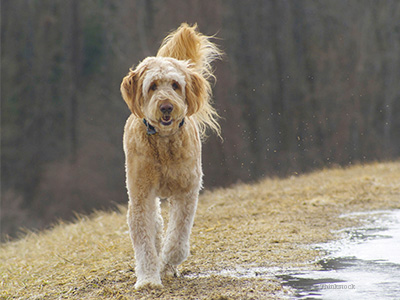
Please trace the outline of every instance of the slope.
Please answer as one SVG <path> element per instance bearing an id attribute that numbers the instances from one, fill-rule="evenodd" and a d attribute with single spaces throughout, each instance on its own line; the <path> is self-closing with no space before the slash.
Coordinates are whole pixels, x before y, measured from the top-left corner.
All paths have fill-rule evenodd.
<path id="1" fill-rule="evenodd" d="M 201 196 L 192 235 L 191 256 L 181 267 L 182 277 L 164 280 L 165 289 L 150 291 L 135 291 L 134 258 L 126 222 L 126 207 L 121 207 L 119 212 L 97 212 L 88 217 L 80 217 L 72 224 L 59 224 L 46 232 L 31 233 L 17 241 L 4 243 L 0 249 L 1 299 L 154 299 L 248 299 L 283 298 L 288 292 L 272 274 L 270 278 L 255 278 L 228 276 L 229 271 L 257 267 L 276 269 L 293 268 L 319 268 L 315 262 L 324 254 L 310 248 L 312 244 L 337 238 L 333 231 L 353 225 L 358 221 L 339 217 L 342 213 L 383 209 L 400 209 L 400 162 L 392 162 L 323 170 L 309 174 L 282 179 L 268 178 L 253 184 L 239 184 L 230 188 L 204 192 Z M 168 204 L 164 203 L 165 218 Z"/>

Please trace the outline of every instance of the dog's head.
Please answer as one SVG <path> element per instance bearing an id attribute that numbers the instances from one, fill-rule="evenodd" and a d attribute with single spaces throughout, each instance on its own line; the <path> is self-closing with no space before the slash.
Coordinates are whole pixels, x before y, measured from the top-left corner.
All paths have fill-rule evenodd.
<path id="1" fill-rule="evenodd" d="M 197 113 L 207 101 L 210 90 L 208 82 L 202 75 L 197 73 L 191 66 L 189 62 L 167 57 L 148 57 L 143 61 L 123 79 L 121 86 L 121 92 L 124 99 L 133 114 L 140 118 L 144 118 L 161 133 L 167 134 L 176 130 L 181 122 L 186 116 L 190 116 Z"/>

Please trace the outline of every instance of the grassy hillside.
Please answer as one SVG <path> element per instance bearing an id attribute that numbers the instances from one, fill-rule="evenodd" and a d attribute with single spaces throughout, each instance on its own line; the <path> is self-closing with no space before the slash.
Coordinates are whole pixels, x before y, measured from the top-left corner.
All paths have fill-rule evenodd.
<path id="1" fill-rule="evenodd" d="M 165 289 L 152 291 L 135 291 L 134 257 L 126 222 L 126 207 L 121 207 L 119 212 L 99 212 L 89 217 L 82 217 L 72 224 L 59 224 L 49 231 L 29 234 L 20 240 L 3 244 L 0 250 L 0 295 L 1 299 L 63 299 L 161 299 L 264 299 L 268 296 L 279 298 L 287 292 L 276 279 L 257 278 L 238 278 L 220 275 L 220 271 L 256 267 L 274 267 L 278 268 L 295 267 L 301 268 L 318 267 L 313 264 L 322 254 L 307 246 L 335 238 L 331 231 L 353 225 L 354 220 L 338 218 L 341 213 L 381 209 L 400 209 L 400 162 L 395 162 L 320 171 L 310 174 L 282 179 L 266 179 L 255 184 L 240 184 L 228 189 L 207 191 L 201 196 L 192 235 L 191 256 L 181 267 L 183 277 L 164 281 Z M 168 211 L 165 203 L 164 211 Z"/>

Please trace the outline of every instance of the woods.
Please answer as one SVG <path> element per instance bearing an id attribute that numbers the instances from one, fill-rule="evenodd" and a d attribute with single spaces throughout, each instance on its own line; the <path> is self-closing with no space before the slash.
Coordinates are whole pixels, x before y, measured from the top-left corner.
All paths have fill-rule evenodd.
<path id="1" fill-rule="evenodd" d="M 163 37 L 182 22 L 197 23 L 201 31 L 209 35 L 217 34 L 215 41 L 225 52 L 224 59 L 215 65 L 217 81 L 214 88 L 214 102 L 221 117 L 223 142 L 211 135 L 204 146 L 203 157 L 205 187 L 227 186 L 240 181 L 253 181 L 265 176 L 287 176 L 334 164 L 345 165 L 376 160 L 398 159 L 400 152 L 400 3 L 395 0 L 367 1 L 293 1 L 289 0 L 215 1 L 189 0 L 179 4 L 173 1 L 143 0 L 99 1 L 6 0 L 1 2 L 1 173 L 1 232 L 12 234 L 21 226 L 40 227 L 61 218 L 71 218 L 74 212 L 85 212 L 126 202 L 122 137 L 123 127 L 129 111 L 119 93 L 120 82 L 130 67 L 150 55 L 155 55 Z"/>

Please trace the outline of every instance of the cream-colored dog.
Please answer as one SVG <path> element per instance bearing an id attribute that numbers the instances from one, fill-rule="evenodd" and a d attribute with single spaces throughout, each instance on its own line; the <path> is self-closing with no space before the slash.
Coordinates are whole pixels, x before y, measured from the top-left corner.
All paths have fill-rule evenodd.
<path id="1" fill-rule="evenodd" d="M 122 95 L 132 113 L 126 122 L 123 141 L 126 160 L 126 181 L 129 198 L 128 223 L 131 238 L 135 252 L 137 281 L 134 288 L 151 287 L 161 287 L 161 275 L 171 275 L 178 276 L 177 266 L 189 256 L 189 239 L 202 183 L 201 150 L 201 138 L 208 126 L 219 134 L 219 126 L 216 120 L 218 116 L 210 102 L 211 88 L 208 79 L 213 76 L 210 62 L 219 57 L 221 53 L 208 37 L 203 35 L 197 31 L 197 26 L 190 27 L 183 23 L 176 31 L 166 37 L 156 57 L 149 57 L 144 60 L 123 79 L 121 86 Z M 168 198 L 170 206 L 169 222 L 165 237 L 163 240 L 163 221 L 160 210 L 160 198 Z"/>

